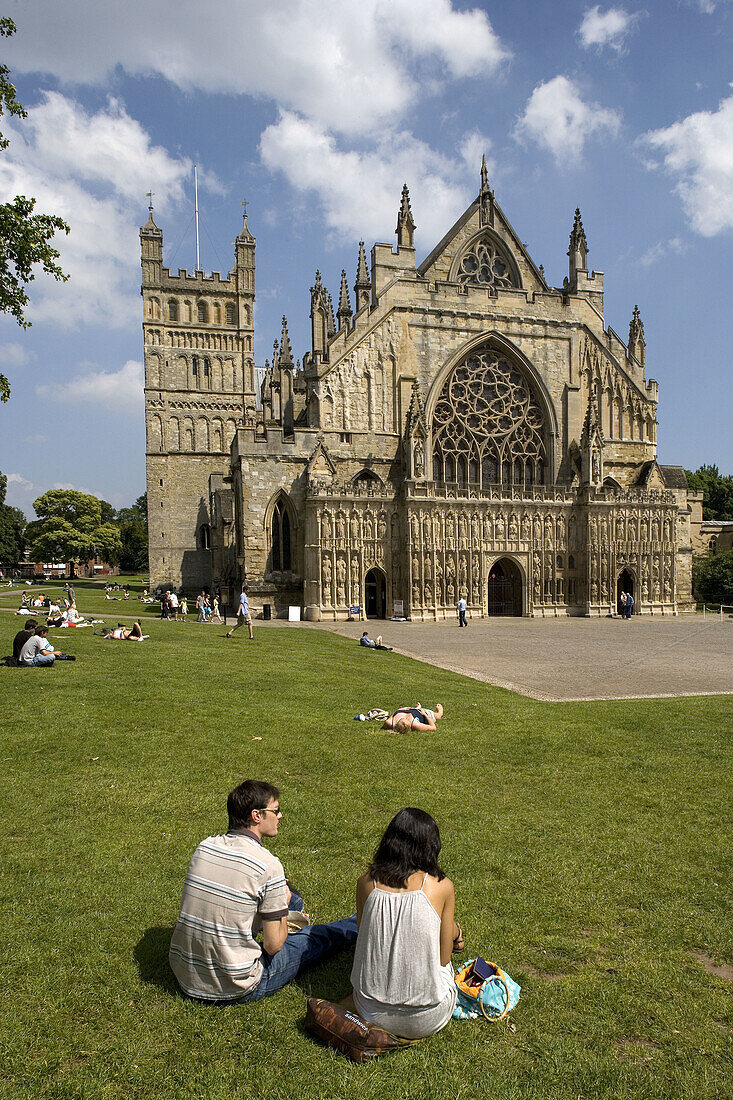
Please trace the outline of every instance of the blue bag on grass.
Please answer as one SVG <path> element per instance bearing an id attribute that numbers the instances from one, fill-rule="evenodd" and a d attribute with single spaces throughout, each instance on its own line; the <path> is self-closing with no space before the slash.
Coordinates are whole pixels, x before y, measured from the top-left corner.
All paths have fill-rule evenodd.
<path id="1" fill-rule="evenodd" d="M 518 1003 L 521 987 L 516 983 L 496 964 L 484 964 L 492 972 L 479 984 L 470 984 L 476 959 L 471 959 L 455 976 L 458 992 L 457 1002 L 453 1012 L 453 1019 L 474 1019 L 482 1016 L 486 1019 L 495 1022 L 505 1019 L 508 1014 Z M 480 958 L 478 962 L 485 963 Z"/>

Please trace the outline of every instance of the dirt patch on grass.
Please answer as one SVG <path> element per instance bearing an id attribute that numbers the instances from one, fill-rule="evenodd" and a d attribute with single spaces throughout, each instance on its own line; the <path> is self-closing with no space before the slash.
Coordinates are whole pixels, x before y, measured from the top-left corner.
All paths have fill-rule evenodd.
<path id="1" fill-rule="evenodd" d="M 702 951 L 696 950 L 689 952 L 702 966 L 709 975 L 729 980 L 733 980 L 733 965 L 728 963 L 720 964 L 716 964 L 715 960 Z"/>
<path id="2" fill-rule="evenodd" d="M 624 1037 L 614 1042 L 614 1049 L 617 1057 L 623 1060 L 642 1062 L 647 1062 L 651 1060 L 654 1051 L 658 1049 L 655 1043 L 648 1040 L 637 1037 Z"/>
<path id="3" fill-rule="evenodd" d="M 549 982 L 553 982 L 561 980 L 567 976 L 563 973 L 553 973 L 540 971 L 533 967 L 526 964 L 523 968 L 524 973 L 528 974 L 530 977 Z"/>

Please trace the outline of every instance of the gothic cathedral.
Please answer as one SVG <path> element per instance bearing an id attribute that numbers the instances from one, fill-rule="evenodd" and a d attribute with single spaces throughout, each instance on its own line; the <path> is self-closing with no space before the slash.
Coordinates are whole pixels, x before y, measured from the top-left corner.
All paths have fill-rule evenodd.
<path id="1" fill-rule="evenodd" d="M 640 613 L 669 614 L 692 610 L 690 508 L 683 469 L 656 463 L 657 382 L 646 378 L 644 327 L 635 308 L 626 344 L 603 320 L 603 273 L 587 270 L 588 244 L 578 210 L 570 233 L 568 273 L 561 288 L 548 285 L 496 201 L 483 164 L 478 196 L 419 267 L 415 263 L 414 222 L 406 185 L 397 217 L 397 246 L 374 244 L 369 267 L 360 242 L 352 304 L 344 271 L 336 311 L 318 272 L 311 290 L 311 349 L 295 364 L 285 320 L 260 384 L 254 358 L 255 241 L 245 220 L 235 244 L 235 267 L 225 276 L 162 267 L 162 233 L 151 214 L 141 231 L 147 469 L 151 586 L 222 586 L 231 604 L 244 580 L 255 604 L 270 603 L 277 615 L 298 604 L 308 619 L 345 619 L 356 606 L 369 616 L 425 620 L 452 616 L 461 593 L 473 615 L 606 615 L 616 611 L 621 591 L 631 592 Z"/>

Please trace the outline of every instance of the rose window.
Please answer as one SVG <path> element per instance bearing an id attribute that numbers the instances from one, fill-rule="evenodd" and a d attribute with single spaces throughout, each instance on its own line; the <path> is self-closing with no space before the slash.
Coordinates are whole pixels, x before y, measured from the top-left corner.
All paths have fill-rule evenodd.
<path id="1" fill-rule="evenodd" d="M 477 350 L 453 369 L 443 386 L 433 414 L 433 480 L 438 483 L 488 487 L 499 483 L 523 487 L 543 483 L 546 461 L 543 413 L 525 375 L 502 354 L 490 348 Z"/>
<path id="2" fill-rule="evenodd" d="M 492 239 L 485 236 L 475 242 L 462 258 L 455 279 L 462 284 L 480 284 L 495 288 L 510 288 L 518 286 L 518 282 L 514 274 L 512 265 L 503 249 Z"/>

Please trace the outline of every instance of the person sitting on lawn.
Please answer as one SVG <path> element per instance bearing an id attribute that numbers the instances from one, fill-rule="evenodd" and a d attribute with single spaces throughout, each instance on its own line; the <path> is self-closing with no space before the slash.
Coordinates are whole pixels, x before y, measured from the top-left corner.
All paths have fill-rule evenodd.
<path id="1" fill-rule="evenodd" d="M 438 863 L 441 846 L 438 825 L 428 813 L 409 806 L 393 817 L 379 844 L 367 872 L 358 879 L 356 892 L 358 935 L 351 977 L 355 1010 L 366 1021 L 404 1038 L 422 1038 L 441 1030 L 450 1020 L 458 997 L 450 955 L 464 949 L 462 930 L 455 920 L 455 892 Z"/>
<path id="2" fill-rule="evenodd" d="M 391 650 L 391 647 L 383 645 L 382 635 L 378 635 L 375 641 L 369 638 L 368 632 L 364 631 L 359 641 L 360 646 L 381 650 Z"/>
<path id="3" fill-rule="evenodd" d="M 442 704 L 438 703 L 434 711 L 424 708 L 419 703 L 414 707 L 400 707 L 388 718 L 383 723 L 382 728 L 404 733 L 412 731 L 431 731 L 437 728 L 436 724 L 443 716 L 443 709 Z"/>
<path id="4" fill-rule="evenodd" d="M 20 654 L 24 645 L 35 633 L 38 624 L 36 618 L 30 618 L 25 621 L 24 629 L 18 632 L 15 636 L 13 642 L 13 660 L 16 665 L 20 665 Z"/>
<path id="5" fill-rule="evenodd" d="M 60 651 L 56 651 L 48 639 L 48 628 L 45 624 L 36 628 L 35 634 L 24 643 L 20 653 L 20 665 L 25 666 L 52 666 L 56 660 L 76 660 L 75 656 L 65 654 Z"/>
<path id="6" fill-rule="evenodd" d="M 202 1002 L 251 1002 L 272 994 L 294 979 L 306 967 L 355 943 L 357 932 L 356 915 L 327 924 L 308 925 L 288 934 L 288 909 L 302 912 L 303 900 L 286 882 L 282 864 L 263 844 L 263 840 L 276 837 L 282 816 L 278 788 L 267 782 L 246 780 L 228 795 L 227 806 L 229 822 L 227 834 L 209 837 L 199 844 L 190 861 L 183 891 L 180 913 L 170 945 L 169 962 L 179 984 L 185 995 Z"/>

